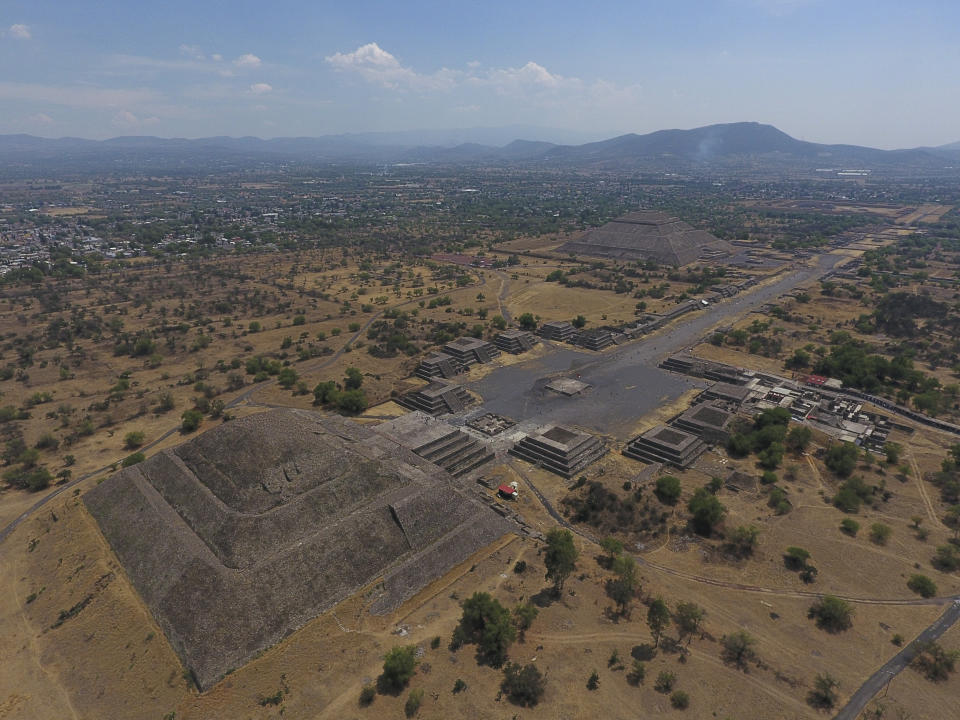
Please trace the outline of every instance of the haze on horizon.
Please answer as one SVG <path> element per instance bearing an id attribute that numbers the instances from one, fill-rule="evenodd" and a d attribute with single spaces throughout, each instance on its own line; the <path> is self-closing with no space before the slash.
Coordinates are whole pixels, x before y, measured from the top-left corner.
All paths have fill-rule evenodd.
<path id="1" fill-rule="evenodd" d="M 750 120 L 771 124 L 801 140 L 892 148 L 939 145 L 960 140 L 960 49 L 953 34 L 960 23 L 960 5 L 936 0 L 905 3 L 888 0 L 687 0 L 622 3 L 506 2 L 309 3 L 301 0 L 139 4 L 107 0 L 100 4 L 9 1 L 0 10 L 0 133 L 106 138 L 121 135 L 199 137 L 216 135 L 307 136 L 352 132 L 528 125 L 569 130 L 581 141 L 622 134 Z"/>

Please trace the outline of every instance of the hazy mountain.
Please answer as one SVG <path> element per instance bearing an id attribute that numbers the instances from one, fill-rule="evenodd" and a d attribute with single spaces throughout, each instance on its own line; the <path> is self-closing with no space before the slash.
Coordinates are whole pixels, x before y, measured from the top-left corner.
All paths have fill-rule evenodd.
<path id="1" fill-rule="evenodd" d="M 583 144 L 555 144 L 542 138 L 554 131 L 523 126 L 386 133 L 365 133 L 292 138 L 218 137 L 192 139 L 131 136 L 95 141 L 73 138 L 47 139 L 24 135 L 0 135 L 0 157 L 13 173 L 49 172 L 61 167 L 76 171 L 119 170 L 135 172 L 139 170 L 188 172 L 204 163 L 209 169 L 241 167 L 260 162 L 338 163 L 531 164 L 548 167 L 621 167 L 635 169 L 694 171 L 707 168 L 737 168 L 741 170 L 806 169 L 821 167 L 851 167 L 938 170 L 957 161 L 960 143 L 941 147 L 888 151 L 850 145 L 826 145 L 798 140 L 772 126 L 749 122 L 707 126 L 688 130 L 663 130 L 643 135 L 631 134 Z M 526 131 L 537 140 L 518 139 Z"/>
<path id="2" fill-rule="evenodd" d="M 887 151 L 851 145 L 827 145 L 798 140 L 772 126 L 751 122 L 713 125 L 689 130 L 663 130 L 644 135 L 630 134 L 595 143 L 554 148 L 545 153 L 544 159 L 562 163 L 624 164 L 655 160 L 662 164 L 675 163 L 682 166 L 729 162 L 733 160 L 762 159 L 779 164 L 794 162 L 805 166 L 811 163 L 829 165 L 850 163 L 887 166 L 893 164 L 937 165 L 940 161 L 936 155 L 923 149 Z"/>

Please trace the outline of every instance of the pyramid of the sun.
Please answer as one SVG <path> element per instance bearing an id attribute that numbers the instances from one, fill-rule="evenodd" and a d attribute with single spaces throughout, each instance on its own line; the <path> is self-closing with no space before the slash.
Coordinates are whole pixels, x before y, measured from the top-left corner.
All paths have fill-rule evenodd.
<path id="1" fill-rule="evenodd" d="M 558 252 L 625 261 L 653 260 L 661 264 L 680 266 L 691 263 L 704 256 L 732 253 L 731 245 L 709 233 L 695 228 L 677 218 L 662 212 L 652 211 L 637 211 L 618 218 L 600 227 L 590 230 L 559 248 Z"/>

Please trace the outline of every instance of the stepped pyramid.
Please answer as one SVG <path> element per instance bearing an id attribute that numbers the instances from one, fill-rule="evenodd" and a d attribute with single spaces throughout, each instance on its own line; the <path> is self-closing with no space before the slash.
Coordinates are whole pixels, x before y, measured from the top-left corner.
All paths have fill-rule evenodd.
<path id="1" fill-rule="evenodd" d="M 626 261 L 653 260 L 661 264 L 680 266 L 694 262 L 702 256 L 728 254 L 732 252 L 732 247 L 724 241 L 705 231 L 697 229 L 677 218 L 659 211 L 637 211 L 623 216 L 587 232 L 557 249 L 557 252 Z"/>

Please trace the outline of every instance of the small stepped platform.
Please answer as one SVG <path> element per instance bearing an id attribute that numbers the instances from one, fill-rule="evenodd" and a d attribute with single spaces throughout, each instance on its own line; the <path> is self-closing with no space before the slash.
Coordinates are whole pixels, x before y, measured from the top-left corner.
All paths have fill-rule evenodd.
<path id="1" fill-rule="evenodd" d="M 524 436 L 509 452 L 513 455 L 568 479 L 606 454 L 607 448 L 599 438 L 567 426 L 559 425 L 551 425 L 543 428 L 537 433 Z"/>
<path id="2" fill-rule="evenodd" d="M 398 404 L 412 410 L 418 410 L 434 416 L 449 413 L 458 413 L 474 401 L 462 386 L 438 381 L 434 381 L 428 385 L 408 393 L 397 400 Z"/>

